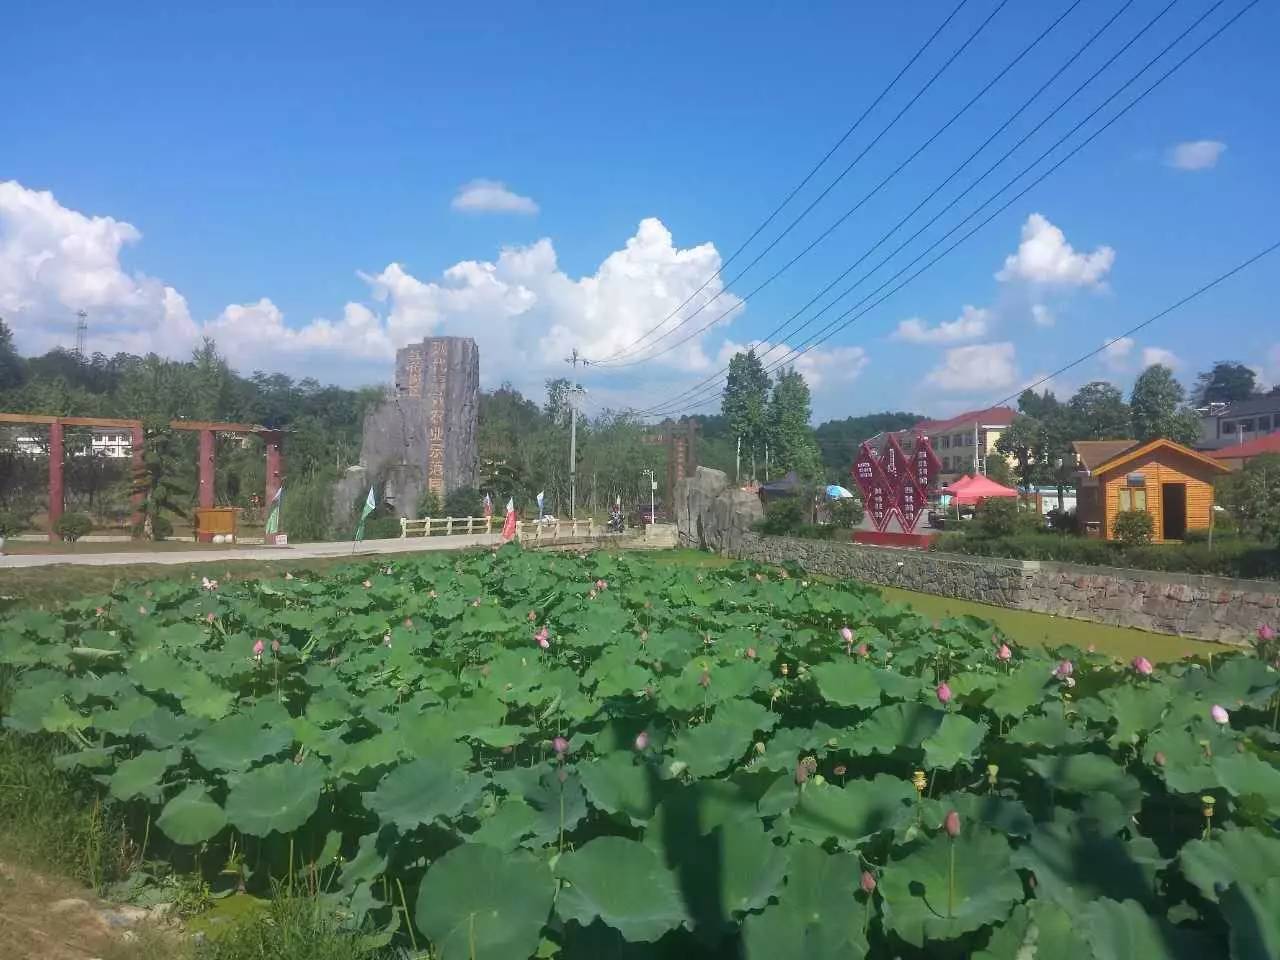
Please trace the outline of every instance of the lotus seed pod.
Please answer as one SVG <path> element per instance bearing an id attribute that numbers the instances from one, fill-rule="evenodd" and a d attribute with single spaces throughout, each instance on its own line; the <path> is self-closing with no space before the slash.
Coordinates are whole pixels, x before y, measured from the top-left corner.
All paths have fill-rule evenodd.
<path id="1" fill-rule="evenodd" d="M 928 784 L 924 770 L 917 770 L 913 772 L 912 783 L 918 793 L 922 793 Z"/>

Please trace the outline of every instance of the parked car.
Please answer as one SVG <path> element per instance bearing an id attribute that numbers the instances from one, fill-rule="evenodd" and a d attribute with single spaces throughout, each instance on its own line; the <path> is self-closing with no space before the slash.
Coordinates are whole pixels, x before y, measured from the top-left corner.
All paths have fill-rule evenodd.
<path id="1" fill-rule="evenodd" d="M 654 523 L 664 523 L 669 521 L 663 510 L 659 505 L 653 513 L 647 503 L 637 509 L 633 514 L 631 520 L 632 525 L 637 526 L 645 526 Z"/>

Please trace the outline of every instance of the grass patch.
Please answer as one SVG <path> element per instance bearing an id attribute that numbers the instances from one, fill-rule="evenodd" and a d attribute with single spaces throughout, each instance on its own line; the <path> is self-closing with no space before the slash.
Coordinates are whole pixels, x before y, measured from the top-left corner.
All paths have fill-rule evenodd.
<path id="1" fill-rule="evenodd" d="M 211 929 L 203 943 L 190 954 L 193 960 L 373 960 L 398 956 L 398 951 L 377 946 L 367 937 L 340 930 L 315 899 L 281 893 L 274 898 L 265 909 L 240 918 L 224 930 Z"/>
<path id="2" fill-rule="evenodd" d="M 99 891 L 107 883 L 122 874 L 130 859 L 131 845 L 126 834 L 122 817 L 114 806 L 103 803 L 96 784 L 84 777 L 72 776 L 57 769 L 52 760 L 60 752 L 50 737 L 24 735 L 0 731 L 0 849 L 4 857 L 32 868 L 52 871 Z"/>

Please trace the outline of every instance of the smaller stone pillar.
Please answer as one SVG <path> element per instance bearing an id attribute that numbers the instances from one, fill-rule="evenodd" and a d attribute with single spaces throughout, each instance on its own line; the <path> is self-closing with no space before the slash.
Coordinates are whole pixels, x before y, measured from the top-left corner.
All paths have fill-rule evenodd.
<path id="1" fill-rule="evenodd" d="M 199 508 L 212 508 L 214 503 L 215 455 L 214 432 L 208 428 L 199 431 L 198 474 L 198 496 L 197 500 Z M 202 530 L 199 535 L 199 540 L 206 542 L 212 540 L 212 534 Z"/>
<path id="2" fill-rule="evenodd" d="M 57 541 L 60 537 L 55 531 L 56 526 L 63 513 L 64 507 L 64 489 L 63 466 L 64 447 L 63 424 L 56 420 L 49 426 L 49 459 L 48 525 L 48 540 Z"/>

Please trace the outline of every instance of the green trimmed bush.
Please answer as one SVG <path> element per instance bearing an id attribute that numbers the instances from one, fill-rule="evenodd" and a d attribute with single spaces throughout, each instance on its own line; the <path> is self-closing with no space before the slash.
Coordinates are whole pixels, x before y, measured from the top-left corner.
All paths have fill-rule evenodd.
<path id="1" fill-rule="evenodd" d="M 67 513 L 58 518 L 54 525 L 54 531 L 64 542 L 73 544 L 91 531 L 93 526 L 92 520 L 87 514 L 79 513 Z"/>
<path id="2" fill-rule="evenodd" d="M 1151 515 L 1145 510 L 1128 510 L 1119 512 L 1116 517 L 1113 530 L 1115 539 L 1127 546 L 1136 546 L 1150 544 L 1154 531 L 1154 524 Z"/>

